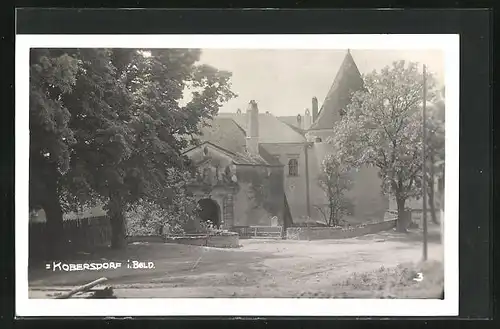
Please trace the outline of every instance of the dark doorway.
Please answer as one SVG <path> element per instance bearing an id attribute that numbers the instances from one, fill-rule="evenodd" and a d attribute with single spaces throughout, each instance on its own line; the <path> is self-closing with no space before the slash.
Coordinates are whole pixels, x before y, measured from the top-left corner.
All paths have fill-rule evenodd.
<path id="1" fill-rule="evenodd" d="M 219 206 L 216 201 L 215 201 L 211 199 L 203 199 L 198 202 L 201 208 L 200 213 L 200 217 L 201 221 L 206 221 L 210 220 L 218 229 L 220 226 L 220 210 Z"/>

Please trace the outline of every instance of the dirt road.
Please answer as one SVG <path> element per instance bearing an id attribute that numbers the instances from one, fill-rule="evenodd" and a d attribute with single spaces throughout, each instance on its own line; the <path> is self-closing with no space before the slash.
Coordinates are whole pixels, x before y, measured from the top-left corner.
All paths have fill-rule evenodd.
<path id="1" fill-rule="evenodd" d="M 332 284 L 344 281 L 352 272 L 365 272 L 409 262 L 419 262 L 422 252 L 422 246 L 419 233 L 399 234 L 391 231 L 357 238 L 340 240 L 300 241 L 278 240 L 241 240 L 242 248 L 232 250 L 171 244 L 146 244 L 130 245 L 127 250 L 119 253 L 110 251 L 99 255 L 86 255 L 70 262 L 75 264 L 93 261 L 103 262 L 107 261 L 122 262 L 122 268 L 97 271 L 77 271 L 69 272 L 40 269 L 30 269 L 30 298 L 47 298 L 48 290 L 63 289 L 88 282 L 103 276 L 107 277 L 117 296 L 122 298 L 153 297 L 295 297 L 306 291 L 324 291 L 332 288 Z M 429 259 L 442 260 L 442 248 L 439 241 L 430 241 L 429 248 Z M 126 267 L 127 260 L 154 262 L 154 269 L 130 269 Z"/>

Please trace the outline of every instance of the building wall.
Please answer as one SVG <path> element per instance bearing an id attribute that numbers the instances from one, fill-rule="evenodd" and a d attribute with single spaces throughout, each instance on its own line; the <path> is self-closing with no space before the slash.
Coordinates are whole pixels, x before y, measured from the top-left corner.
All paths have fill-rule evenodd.
<path id="1" fill-rule="evenodd" d="M 353 208 L 352 216 L 347 216 L 346 219 L 352 222 L 364 222 L 369 221 L 382 220 L 389 206 L 389 200 L 387 196 L 383 195 L 381 186 L 382 182 L 378 175 L 378 169 L 371 167 L 364 167 L 352 173 L 353 185 L 350 191 L 345 194 L 352 204 Z M 324 191 L 319 184 L 319 176 L 321 172 L 321 167 L 323 159 L 333 151 L 330 144 L 323 142 L 321 143 L 315 143 L 309 148 L 310 160 L 309 170 L 311 198 L 311 219 L 317 221 L 324 221 L 324 217 L 318 209 L 320 207 L 325 207 L 328 203 L 327 197 Z"/>
<path id="2" fill-rule="evenodd" d="M 352 190 L 347 193 L 348 198 L 353 202 L 354 208 L 354 216 L 358 219 L 364 221 L 369 221 L 382 220 L 389 207 L 389 200 L 388 196 L 384 195 L 381 187 L 382 181 L 378 176 L 378 168 L 372 167 L 363 167 L 352 175 L 354 183 Z"/>
<path id="3" fill-rule="evenodd" d="M 288 143 L 290 144 L 262 144 L 263 147 L 271 154 L 278 157 L 280 162 L 284 165 L 283 171 L 284 179 L 284 189 L 289 205 L 291 214 L 294 221 L 298 221 L 308 215 L 307 206 L 306 170 L 306 160 L 304 148 L 304 144 L 295 143 L 297 144 Z M 298 176 L 290 176 L 288 164 L 290 159 L 294 158 L 298 160 Z"/>
<path id="4" fill-rule="evenodd" d="M 234 175 L 236 168 L 231 157 L 217 149 L 209 145 L 202 145 L 202 146 L 192 150 L 186 154 L 190 159 L 196 163 L 201 162 L 197 169 L 199 175 L 204 174 L 208 168 L 207 175 L 211 176 L 209 180 L 203 182 L 200 186 L 196 183 L 190 187 L 190 192 L 199 200 L 208 198 L 213 200 L 218 206 L 221 227 L 225 228 L 233 226 L 234 214 L 233 201 L 231 196 L 234 192 L 234 187 L 230 184 L 220 182 L 221 175 L 226 168 L 230 168 L 230 173 Z M 196 217 L 193 221 L 189 221 L 185 226 L 186 231 L 196 231 L 200 229 L 200 221 Z"/>
<path id="5" fill-rule="evenodd" d="M 274 167 L 259 165 L 235 165 L 230 157 L 217 149 L 208 145 L 205 153 L 205 147 L 196 148 L 187 154 L 194 162 L 204 161 L 197 169 L 201 173 L 208 168 L 211 176 L 215 176 L 217 165 L 222 172 L 226 167 L 230 168 L 232 174 L 236 175 L 236 182 L 232 182 L 228 185 L 207 186 L 203 185 L 199 187 L 193 186 L 192 191 L 197 199 L 210 198 L 219 205 L 222 226 L 229 229 L 234 226 L 271 225 L 273 216 L 278 217 L 278 222 L 283 222 L 284 200 L 283 167 L 279 166 Z M 199 227 L 199 223 L 192 223 L 193 230 Z"/>
<path id="6" fill-rule="evenodd" d="M 278 217 L 278 223 L 283 223 L 284 200 L 283 177 L 283 167 L 236 166 L 236 174 L 238 181 L 238 191 L 233 198 L 234 212 L 233 226 L 246 226 L 259 225 L 270 226 L 273 224 L 272 217 Z"/>
<path id="7" fill-rule="evenodd" d="M 293 220 L 296 223 L 305 221 L 308 217 L 306 167 L 306 158 L 304 144 L 263 144 L 268 152 L 279 157 L 280 162 L 285 165 L 284 170 L 284 186 Z M 346 193 L 353 206 L 353 212 L 350 221 L 359 222 L 382 220 L 389 205 L 388 197 L 382 195 L 381 182 L 376 168 L 365 167 L 353 173 L 354 184 L 351 190 Z M 326 194 L 319 184 L 319 176 L 321 172 L 321 164 L 325 156 L 331 151 L 331 146 L 327 143 L 315 143 L 308 148 L 308 158 L 309 208 L 309 219 L 316 221 L 324 221 L 324 215 L 317 208 L 324 208 L 328 203 Z M 288 175 L 288 160 L 297 157 L 299 165 L 299 175 L 295 177 Z"/>

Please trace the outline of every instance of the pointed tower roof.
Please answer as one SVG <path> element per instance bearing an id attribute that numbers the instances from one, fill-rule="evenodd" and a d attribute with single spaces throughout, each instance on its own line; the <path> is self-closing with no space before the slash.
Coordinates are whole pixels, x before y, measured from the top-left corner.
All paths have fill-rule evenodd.
<path id="1" fill-rule="evenodd" d="M 345 108 L 350 102 L 352 94 L 363 87 L 363 81 L 360 73 L 349 50 L 348 51 L 339 69 L 332 85 L 324 101 L 317 118 L 310 128 L 309 130 L 332 129 L 334 124 L 340 117 L 340 110 Z"/>

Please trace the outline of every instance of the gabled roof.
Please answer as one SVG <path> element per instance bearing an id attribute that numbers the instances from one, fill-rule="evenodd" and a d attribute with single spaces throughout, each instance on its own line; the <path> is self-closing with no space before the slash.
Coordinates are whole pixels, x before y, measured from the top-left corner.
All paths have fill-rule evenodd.
<path id="1" fill-rule="evenodd" d="M 305 137 L 295 129 L 294 129 L 271 114 L 266 113 L 258 115 L 259 125 L 259 143 L 302 143 L 306 141 Z M 231 118 L 245 131 L 247 131 L 247 117 L 246 113 L 236 114 L 238 113 L 219 113 L 218 117 L 223 118 Z"/>
<path id="2" fill-rule="evenodd" d="M 286 123 L 284 124 L 286 124 L 292 129 L 303 136 L 305 136 L 305 134 L 307 131 L 294 125 L 293 125 Z"/>
<path id="3" fill-rule="evenodd" d="M 297 116 L 279 116 L 278 119 L 287 125 L 295 131 L 303 136 L 306 132 L 307 131 L 299 127 L 297 120 Z"/>
<path id="4" fill-rule="evenodd" d="M 332 85 L 324 101 L 317 118 L 308 130 L 333 129 L 334 124 L 340 117 L 340 110 L 345 108 L 350 102 L 352 94 L 363 87 L 363 81 L 360 73 L 349 50 L 340 67 Z"/>
<path id="5" fill-rule="evenodd" d="M 230 118 L 220 117 L 218 116 L 209 121 L 210 126 L 205 126 L 201 128 L 202 135 L 199 137 L 201 141 L 208 141 L 234 153 L 244 153 L 246 148 L 246 132 Z"/>
<path id="6" fill-rule="evenodd" d="M 185 150 L 184 154 L 205 144 L 209 144 L 223 153 L 232 158 L 235 164 L 248 165 L 283 166 L 280 162 L 271 155 L 263 148 L 259 147 L 260 156 L 253 156 L 246 151 L 246 133 L 232 118 L 215 116 L 216 117 L 208 122 L 210 126 L 205 126 L 201 128 L 202 135 L 198 136 L 201 143 L 198 145 Z"/>
<path id="7" fill-rule="evenodd" d="M 273 165 L 269 163 L 261 156 L 255 156 L 249 153 L 235 153 L 228 150 L 216 144 L 207 141 L 204 142 L 185 151 L 184 154 L 207 145 L 209 145 L 223 154 L 231 158 L 236 165 L 245 165 L 270 166 Z"/>
<path id="8" fill-rule="evenodd" d="M 298 127 L 297 118 L 297 116 L 280 116 L 276 118 L 280 119 L 279 120 L 291 126 Z"/>

